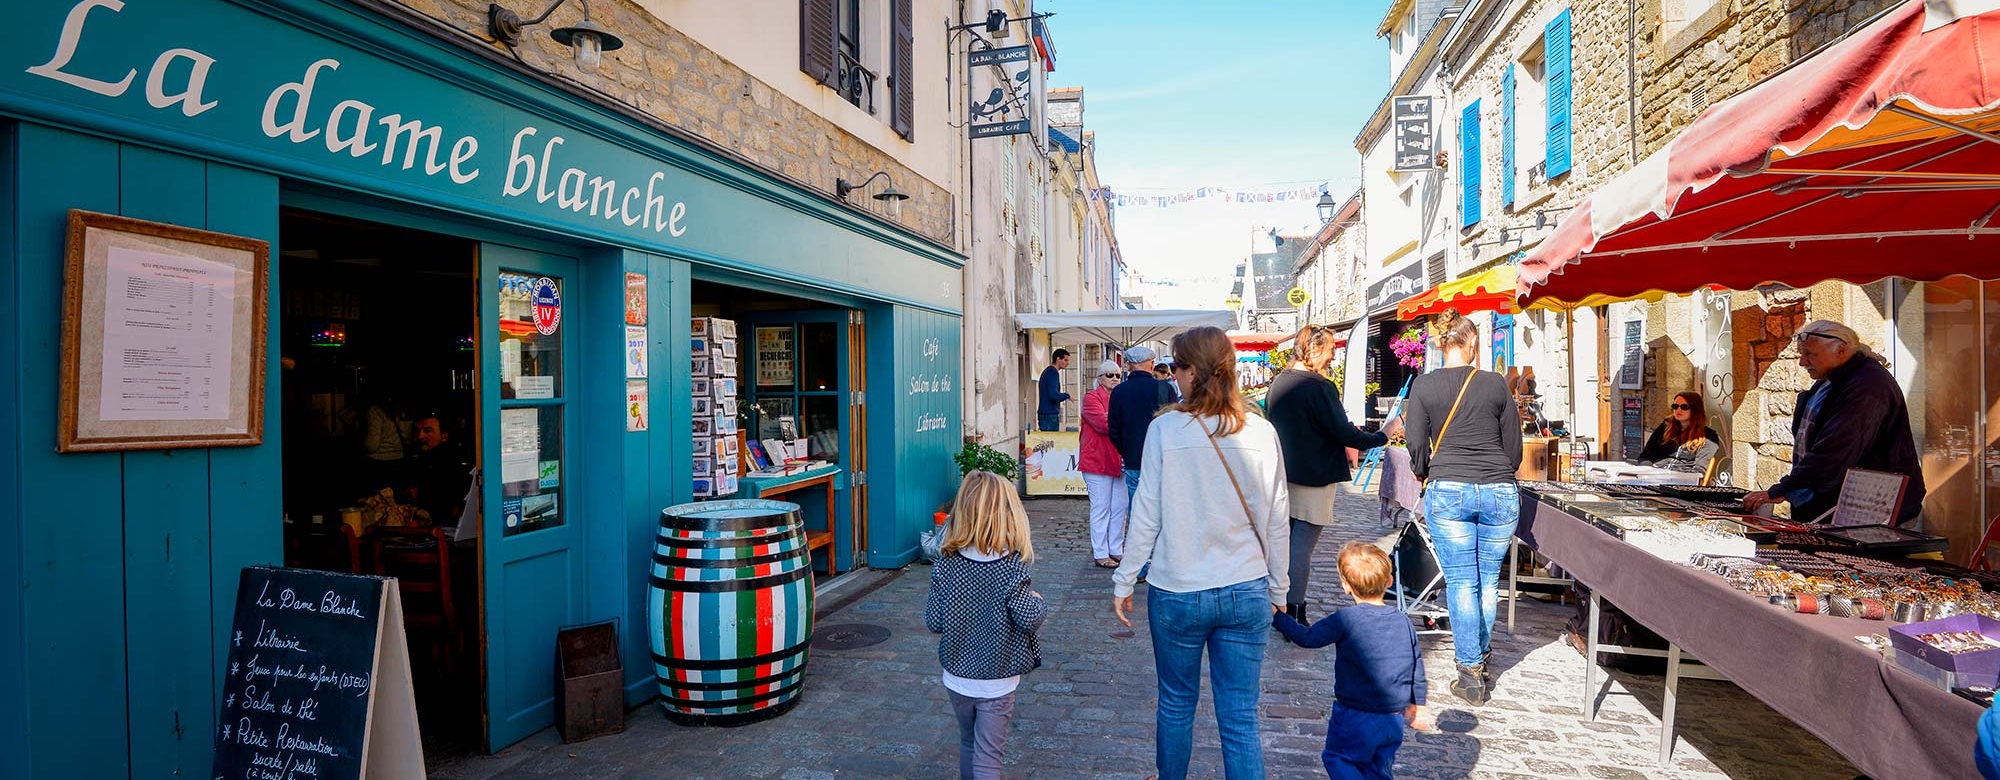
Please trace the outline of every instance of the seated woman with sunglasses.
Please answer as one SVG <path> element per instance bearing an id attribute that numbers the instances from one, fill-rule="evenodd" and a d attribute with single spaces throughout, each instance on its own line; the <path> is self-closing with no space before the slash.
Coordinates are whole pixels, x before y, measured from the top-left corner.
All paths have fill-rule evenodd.
<path id="1" fill-rule="evenodd" d="M 1683 392 L 1675 396 L 1671 415 L 1655 429 L 1638 458 L 1639 462 L 1681 472 L 1705 473 L 1709 463 L 1720 454 L 1720 440 L 1716 431 L 1706 425 L 1706 412 L 1702 397 L 1699 393 Z"/>

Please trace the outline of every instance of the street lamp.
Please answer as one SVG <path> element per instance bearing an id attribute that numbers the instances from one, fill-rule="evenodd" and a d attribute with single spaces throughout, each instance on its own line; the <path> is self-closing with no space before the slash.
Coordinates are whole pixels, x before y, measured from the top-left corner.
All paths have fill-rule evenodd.
<path id="1" fill-rule="evenodd" d="M 1323 224 L 1330 221 L 1334 215 L 1338 205 L 1329 192 L 1323 191 L 1316 204 L 1316 209 Z"/>
<path id="2" fill-rule="evenodd" d="M 866 186 L 878 178 L 889 179 L 884 190 L 870 197 L 884 204 L 884 215 L 892 221 L 900 219 L 900 203 L 910 197 L 894 187 L 893 180 L 886 171 L 878 171 L 858 184 L 852 183 L 843 178 L 838 178 L 836 184 L 836 194 L 843 202 L 852 191 Z"/>
<path id="3" fill-rule="evenodd" d="M 588 0 L 580 0 L 584 19 L 575 26 L 556 28 L 550 31 L 550 37 L 558 43 L 571 48 L 577 67 L 586 71 L 598 69 L 601 65 L 603 52 L 616 50 L 625 45 L 621 38 L 591 21 Z M 545 21 L 568 0 L 555 0 L 543 13 L 531 20 L 524 21 L 514 12 L 497 4 L 490 5 L 488 16 L 490 33 L 494 39 L 508 46 L 511 52 L 520 44 L 522 30 Z"/>

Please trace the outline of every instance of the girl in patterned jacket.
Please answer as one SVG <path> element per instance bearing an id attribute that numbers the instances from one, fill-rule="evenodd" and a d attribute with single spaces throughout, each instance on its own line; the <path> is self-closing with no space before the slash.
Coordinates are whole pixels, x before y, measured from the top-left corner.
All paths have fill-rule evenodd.
<path id="1" fill-rule="evenodd" d="M 1001 755 L 1013 709 L 1013 695 L 1022 675 L 1041 665 L 1037 633 L 1047 612 L 1041 595 L 1031 589 L 1028 564 L 1033 558 L 1028 518 L 1010 481 L 992 472 L 972 471 L 961 482 L 940 559 L 935 566 L 925 610 L 926 626 L 941 635 L 938 653 L 943 677 L 960 728 L 961 744 L 961 779 L 999 780 Z"/>

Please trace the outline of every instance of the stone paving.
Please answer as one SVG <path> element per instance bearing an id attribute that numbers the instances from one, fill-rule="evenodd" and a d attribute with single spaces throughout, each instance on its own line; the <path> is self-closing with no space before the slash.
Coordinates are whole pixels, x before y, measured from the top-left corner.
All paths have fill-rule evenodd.
<path id="1" fill-rule="evenodd" d="M 1440 731 L 1409 734 L 1396 763 L 1397 777 L 1514 780 L 1537 778 L 1704 780 L 1711 778 L 1853 778 L 1858 773 L 1826 745 L 1729 683 L 1687 680 L 1681 686 L 1676 750 L 1670 767 L 1657 765 L 1662 678 L 1615 674 L 1598 721 L 1581 721 L 1582 655 L 1558 639 L 1572 607 L 1523 599 L 1514 635 L 1495 629 L 1495 698 L 1482 708 L 1467 708 L 1446 691 L 1453 674 L 1449 636 L 1424 636 L 1426 666 Z M 507 780 L 550 777 L 700 779 L 953 778 L 957 769 L 957 733 L 935 661 L 936 640 L 921 623 L 929 569 L 921 565 L 878 575 L 881 587 L 820 618 L 821 628 L 862 622 L 888 628 L 892 636 L 881 644 L 850 650 L 814 649 L 803 703 L 781 718 L 733 729 L 694 729 L 669 724 L 651 704 L 630 713 L 625 733 L 563 746 L 551 729 L 496 755 L 447 761 L 430 774 L 442 780 Z M 1052 609 L 1040 638 L 1046 665 L 1022 682 L 1006 754 L 1007 780 L 1053 778 L 1144 778 L 1152 774 L 1155 679 L 1142 609 L 1129 632 L 1110 615 L 1108 571 L 1093 567 L 1087 541 L 1087 506 L 1081 499 L 1029 500 L 1038 554 L 1035 585 Z M 1274 636 L 1264 668 L 1261 713 L 1268 773 L 1271 778 L 1324 778 L 1318 759 L 1332 690 L 1332 649 L 1305 651 Z M 1333 555 L 1348 539 L 1380 540 L 1375 499 L 1342 494 L 1338 523 L 1319 542 L 1311 594 L 1315 616 L 1346 602 L 1333 575 Z M 1193 777 L 1222 777 L 1211 699 L 1206 691 L 1197 717 Z"/>

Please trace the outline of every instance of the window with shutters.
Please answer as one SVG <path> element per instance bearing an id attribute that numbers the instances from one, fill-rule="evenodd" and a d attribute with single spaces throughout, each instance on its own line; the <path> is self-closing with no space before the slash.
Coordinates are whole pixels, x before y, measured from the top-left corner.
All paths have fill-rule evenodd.
<path id="1" fill-rule="evenodd" d="M 1460 205 L 1461 229 L 1469 228 L 1481 221 L 1482 175 L 1483 160 L 1481 148 L 1480 101 L 1476 100 L 1462 110 L 1459 128 L 1460 154 L 1459 159 L 1452 162 L 1458 167 L 1461 180 Z"/>
<path id="2" fill-rule="evenodd" d="M 1572 41 L 1571 10 L 1565 9 L 1547 24 L 1543 37 L 1546 93 L 1545 166 L 1546 176 L 1551 179 L 1567 174 L 1572 168 Z"/>
<path id="3" fill-rule="evenodd" d="M 914 125 L 914 41 L 913 0 L 800 0 L 800 67 L 808 76 L 838 93 L 845 101 L 875 116 L 886 117 L 897 133 L 906 139 L 912 138 Z"/>
<path id="4" fill-rule="evenodd" d="M 1522 53 L 1512 66 L 1514 95 L 1510 109 L 1512 113 L 1513 157 L 1509 173 L 1515 182 L 1515 202 L 1526 202 L 1534 198 L 1545 181 L 1544 168 L 1547 146 L 1547 108 L 1545 47 L 1539 37 L 1528 50 Z"/>

